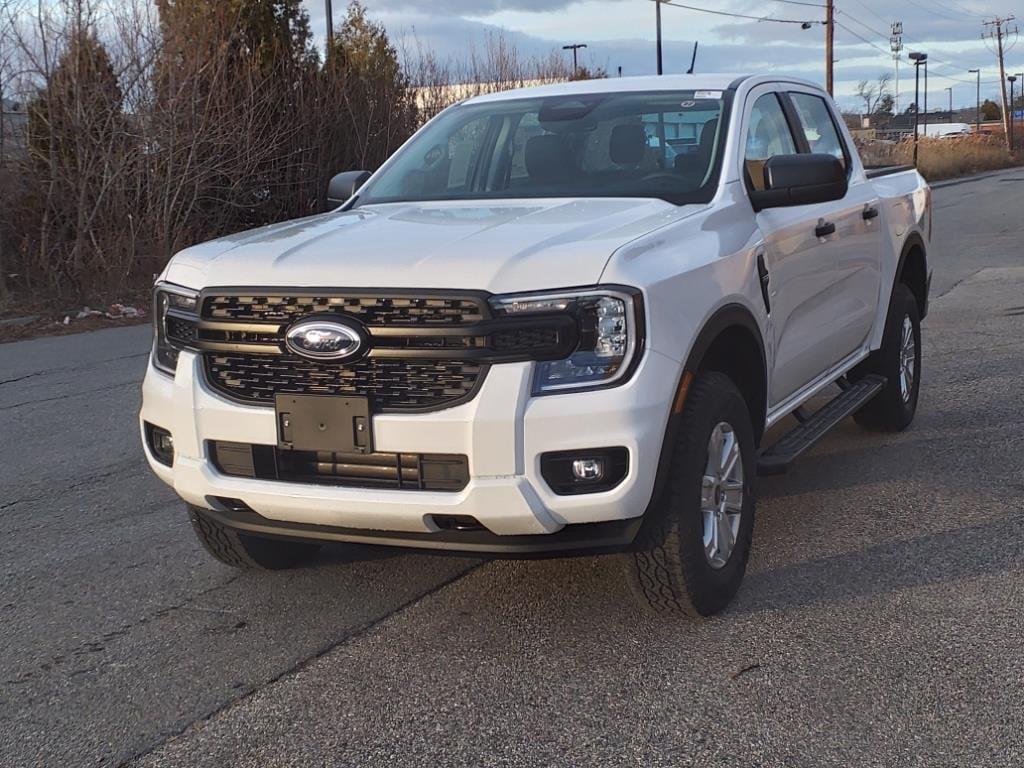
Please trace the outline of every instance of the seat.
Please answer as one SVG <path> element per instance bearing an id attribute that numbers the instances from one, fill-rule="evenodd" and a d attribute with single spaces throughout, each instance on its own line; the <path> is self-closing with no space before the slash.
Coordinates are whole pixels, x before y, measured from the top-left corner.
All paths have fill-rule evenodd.
<path id="1" fill-rule="evenodd" d="M 563 181 L 568 177 L 575 174 L 571 153 L 562 137 L 556 134 L 539 134 L 528 139 L 525 149 L 525 167 L 531 181 L 547 185 Z"/>
<path id="2" fill-rule="evenodd" d="M 707 172 L 713 154 L 718 124 L 717 118 L 708 121 L 703 125 L 696 151 L 677 156 L 674 162 L 674 168 L 677 173 L 686 178 L 696 187 L 702 183 Z"/>
<path id="3" fill-rule="evenodd" d="M 614 126 L 610 135 L 609 153 L 611 161 L 618 165 L 636 166 L 641 163 L 644 158 L 647 147 L 647 136 L 644 128 L 641 124 L 629 123 Z"/>

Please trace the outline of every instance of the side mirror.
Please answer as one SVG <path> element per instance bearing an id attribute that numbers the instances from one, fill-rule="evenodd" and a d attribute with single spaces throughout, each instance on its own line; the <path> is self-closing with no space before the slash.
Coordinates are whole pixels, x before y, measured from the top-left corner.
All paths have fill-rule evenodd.
<path id="1" fill-rule="evenodd" d="M 826 154 L 800 154 L 796 155 L 777 155 L 769 159 L 764 166 L 764 191 L 751 191 L 750 196 L 755 210 L 759 211 L 767 208 L 817 204 L 841 199 L 846 196 L 848 189 L 848 178 L 842 162 L 834 156 Z"/>
<path id="2" fill-rule="evenodd" d="M 371 175 L 368 171 L 347 171 L 336 175 L 330 180 L 327 193 L 327 203 L 329 208 L 333 208 L 342 204 L 355 194 Z"/>

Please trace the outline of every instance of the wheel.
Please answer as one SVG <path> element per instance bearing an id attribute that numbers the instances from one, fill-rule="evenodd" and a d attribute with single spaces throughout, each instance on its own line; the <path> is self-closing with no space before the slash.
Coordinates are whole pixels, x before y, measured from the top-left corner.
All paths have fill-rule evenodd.
<path id="1" fill-rule="evenodd" d="M 744 577 L 752 541 L 755 505 L 752 481 L 756 474 L 756 457 L 751 419 L 744 400 L 728 376 L 715 372 L 698 373 L 689 389 L 678 429 L 673 432 L 668 474 L 646 515 L 633 550 L 621 556 L 626 574 L 641 605 L 657 613 L 708 616 L 723 610 L 735 595 Z"/>
<path id="2" fill-rule="evenodd" d="M 887 317 L 882 346 L 854 371 L 854 379 L 869 374 L 877 374 L 887 377 L 887 383 L 881 392 L 854 415 L 855 421 L 863 427 L 878 431 L 893 432 L 905 430 L 914 420 L 919 396 L 921 367 L 921 334 L 919 313 L 916 300 L 907 285 L 899 284 L 894 289 Z"/>
<path id="3" fill-rule="evenodd" d="M 310 561 L 315 557 L 320 548 L 318 544 L 262 537 L 244 533 L 224 526 L 211 519 L 196 508 L 188 506 L 189 517 L 195 534 L 207 552 L 220 562 L 233 567 L 243 569 L 280 570 L 292 568 Z"/>

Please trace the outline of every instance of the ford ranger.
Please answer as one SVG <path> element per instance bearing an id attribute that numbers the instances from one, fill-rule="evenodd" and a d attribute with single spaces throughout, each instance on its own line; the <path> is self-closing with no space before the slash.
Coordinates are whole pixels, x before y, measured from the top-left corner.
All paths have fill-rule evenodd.
<path id="1" fill-rule="evenodd" d="M 189 247 L 171 260 L 155 286 L 155 340 L 143 390 L 140 428 L 148 464 L 185 501 L 196 535 L 213 556 L 232 566 L 280 569 L 306 562 L 324 542 L 352 542 L 511 556 L 575 552 L 612 552 L 645 608 L 705 616 L 724 609 L 741 585 L 753 540 L 757 475 L 781 472 L 833 427 L 850 416 L 869 430 L 903 431 L 914 419 L 921 378 L 921 321 L 928 311 L 931 194 L 914 168 L 865 169 L 831 100 L 817 85 L 789 78 L 705 75 L 594 80 L 497 93 L 457 103 L 426 124 L 375 173 L 346 172 L 331 180 L 330 212 Z"/>

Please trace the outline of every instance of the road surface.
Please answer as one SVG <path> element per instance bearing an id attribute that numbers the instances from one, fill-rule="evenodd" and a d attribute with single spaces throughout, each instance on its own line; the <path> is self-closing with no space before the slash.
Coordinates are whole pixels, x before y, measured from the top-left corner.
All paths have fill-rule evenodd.
<path id="1" fill-rule="evenodd" d="M 1009 766 L 1024 763 L 1024 663 L 1020 631 L 1024 597 L 1024 276 L 1020 245 L 1024 171 L 1010 171 L 937 188 L 934 305 L 925 327 L 925 372 L 919 419 L 908 433 L 881 437 L 844 424 L 785 477 L 762 482 L 754 549 L 745 587 L 728 613 L 706 622 L 655 620 L 634 611 L 615 566 L 608 558 L 490 561 L 341 546 L 331 548 L 311 567 L 289 574 L 239 573 L 209 560 L 194 540 L 179 500 L 150 475 L 141 458 L 135 420 L 150 331 L 137 327 L 0 345 L 0 766 L 624 766 Z"/>

